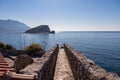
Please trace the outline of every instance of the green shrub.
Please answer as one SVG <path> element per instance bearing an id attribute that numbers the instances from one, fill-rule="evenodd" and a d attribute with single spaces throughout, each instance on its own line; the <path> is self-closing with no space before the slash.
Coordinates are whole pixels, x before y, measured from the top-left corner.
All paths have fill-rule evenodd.
<path id="1" fill-rule="evenodd" d="M 5 49 L 14 49 L 12 45 L 8 44 L 6 44 L 4 48 Z"/>
<path id="2" fill-rule="evenodd" d="M 35 52 L 42 51 L 44 52 L 44 50 L 41 45 L 33 43 L 34 44 L 32 44 L 29 46 L 25 47 L 25 51 L 27 51 L 27 54 L 31 56 L 31 55 L 35 53 Z"/>
<path id="3" fill-rule="evenodd" d="M 0 42 L 0 48 L 5 49 L 9 49 L 7 50 L 14 49 L 15 49 L 12 45 L 8 44 L 3 44 L 5 43 Z"/>
<path id="4" fill-rule="evenodd" d="M 5 44 L 1 42 L 0 43 L 0 48 L 4 48 L 5 46 Z"/>

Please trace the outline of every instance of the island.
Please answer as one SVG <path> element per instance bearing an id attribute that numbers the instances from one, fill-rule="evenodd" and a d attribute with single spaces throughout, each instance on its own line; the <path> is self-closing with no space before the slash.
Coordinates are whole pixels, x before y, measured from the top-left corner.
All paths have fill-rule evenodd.
<path id="1" fill-rule="evenodd" d="M 50 31 L 50 29 L 48 25 L 41 25 L 30 29 L 24 32 L 27 33 L 45 33 L 49 34 L 50 33 L 54 34 L 56 32 L 54 31 Z"/>

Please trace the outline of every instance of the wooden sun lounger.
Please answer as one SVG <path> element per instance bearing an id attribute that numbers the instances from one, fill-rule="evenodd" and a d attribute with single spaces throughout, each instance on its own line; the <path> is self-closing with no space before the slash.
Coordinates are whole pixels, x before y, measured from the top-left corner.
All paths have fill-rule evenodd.
<path id="1" fill-rule="evenodd" d="M 0 68 L 14 68 L 6 65 L 0 65 Z"/>
<path id="2" fill-rule="evenodd" d="M 0 60 L 4 60 L 4 58 L 0 57 Z"/>
<path id="3" fill-rule="evenodd" d="M 4 58 L 2 54 L 0 54 L 0 58 Z"/>
<path id="4" fill-rule="evenodd" d="M 4 57 L 0 56 L 0 60 L 4 59 Z"/>
<path id="5" fill-rule="evenodd" d="M 8 63 L 0 63 L 0 65 L 8 65 Z"/>
<path id="6" fill-rule="evenodd" d="M 0 57 L 3 57 L 2 53 L 1 55 L 0 53 Z"/>
<path id="7" fill-rule="evenodd" d="M 13 67 L 9 67 L 8 63 L 4 60 L 4 56 L 0 53 L 0 80 L 3 79 L 1 80 L 5 80 L 7 70 L 8 71 L 13 71 L 14 72 L 15 71 Z"/>
<path id="8" fill-rule="evenodd" d="M 0 57 L 1 60 L 5 58 L 1 56 Z"/>
<path id="9" fill-rule="evenodd" d="M 0 60 L 4 60 L 5 61 L 4 59 L 0 57 Z"/>
<path id="10" fill-rule="evenodd" d="M 6 73 L 6 71 L 0 71 L 0 74 Z"/>
<path id="11" fill-rule="evenodd" d="M 36 75 L 30 75 L 18 74 L 15 73 L 11 75 L 11 79 L 9 80 L 37 80 L 36 77 Z"/>
<path id="12" fill-rule="evenodd" d="M 0 58 L 0 61 L 4 61 L 7 62 L 5 60 Z"/>
<path id="13" fill-rule="evenodd" d="M 14 68 L 0 68 L 0 71 L 15 71 Z"/>
<path id="14" fill-rule="evenodd" d="M 6 74 L 6 71 L 0 71 L 0 78 L 5 78 Z"/>
<path id="15" fill-rule="evenodd" d="M 4 78 L 5 78 L 6 74 L 7 73 L 2 73 L 4 74 L 0 74 L 0 78 Z M 0 80 L 1 80 L 2 79 L 0 79 Z M 3 79 L 3 80 L 4 80 L 5 79 Z"/>
<path id="16" fill-rule="evenodd" d="M 12 76 L 10 80 L 38 80 L 33 77 L 29 77 L 25 76 L 27 77 L 19 76 Z"/>
<path id="17" fill-rule="evenodd" d="M 0 61 L 0 63 L 8 63 L 5 61 Z"/>
<path id="18" fill-rule="evenodd" d="M 6 74 L 7 71 L 11 71 L 12 75 L 11 74 L 11 79 L 9 80 L 37 80 L 37 79 L 36 75 L 28 75 L 20 74 L 16 74 L 14 68 L 13 67 L 9 67 L 7 62 L 4 60 L 4 56 L 0 53 L 0 80 L 5 78 Z"/>

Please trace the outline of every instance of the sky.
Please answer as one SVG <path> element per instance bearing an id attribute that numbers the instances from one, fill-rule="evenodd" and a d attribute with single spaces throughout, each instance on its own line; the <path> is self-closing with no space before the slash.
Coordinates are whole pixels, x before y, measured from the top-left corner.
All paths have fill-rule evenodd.
<path id="1" fill-rule="evenodd" d="M 0 19 L 10 19 L 17 20 L 24 23 L 32 28 L 33 27 L 35 27 L 39 25 L 50 25 L 48 26 L 52 29 L 50 30 L 61 31 L 120 31 L 120 0 L 0 0 Z"/>

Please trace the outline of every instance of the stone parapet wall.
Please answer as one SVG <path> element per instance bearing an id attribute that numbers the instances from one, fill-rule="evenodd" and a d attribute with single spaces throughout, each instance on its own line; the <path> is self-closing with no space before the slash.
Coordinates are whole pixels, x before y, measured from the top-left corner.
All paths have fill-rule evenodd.
<path id="1" fill-rule="evenodd" d="M 59 46 L 57 45 L 55 45 L 51 50 L 46 53 L 47 54 L 43 56 L 44 61 L 40 64 L 41 66 L 38 72 L 38 79 L 41 80 L 53 80 L 54 76 L 55 69 L 57 58 L 58 53 L 59 49 Z"/>
<path id="2" fill-rule="evenodd" d="M 67 56 L 69 60 L 69 62 L 71 66 L 72 71 L 75 78 L 75 80 L 120 80 L 119 76 L 117 76 L 117 74 L 109 72 L 107 72 L 99 66 L 95 64 L 95 62 L 91 60 L 86 57 L 80 52 L 77 51 L 68 45 L 66 44 L 64 44 L 64 48 Z"/>

